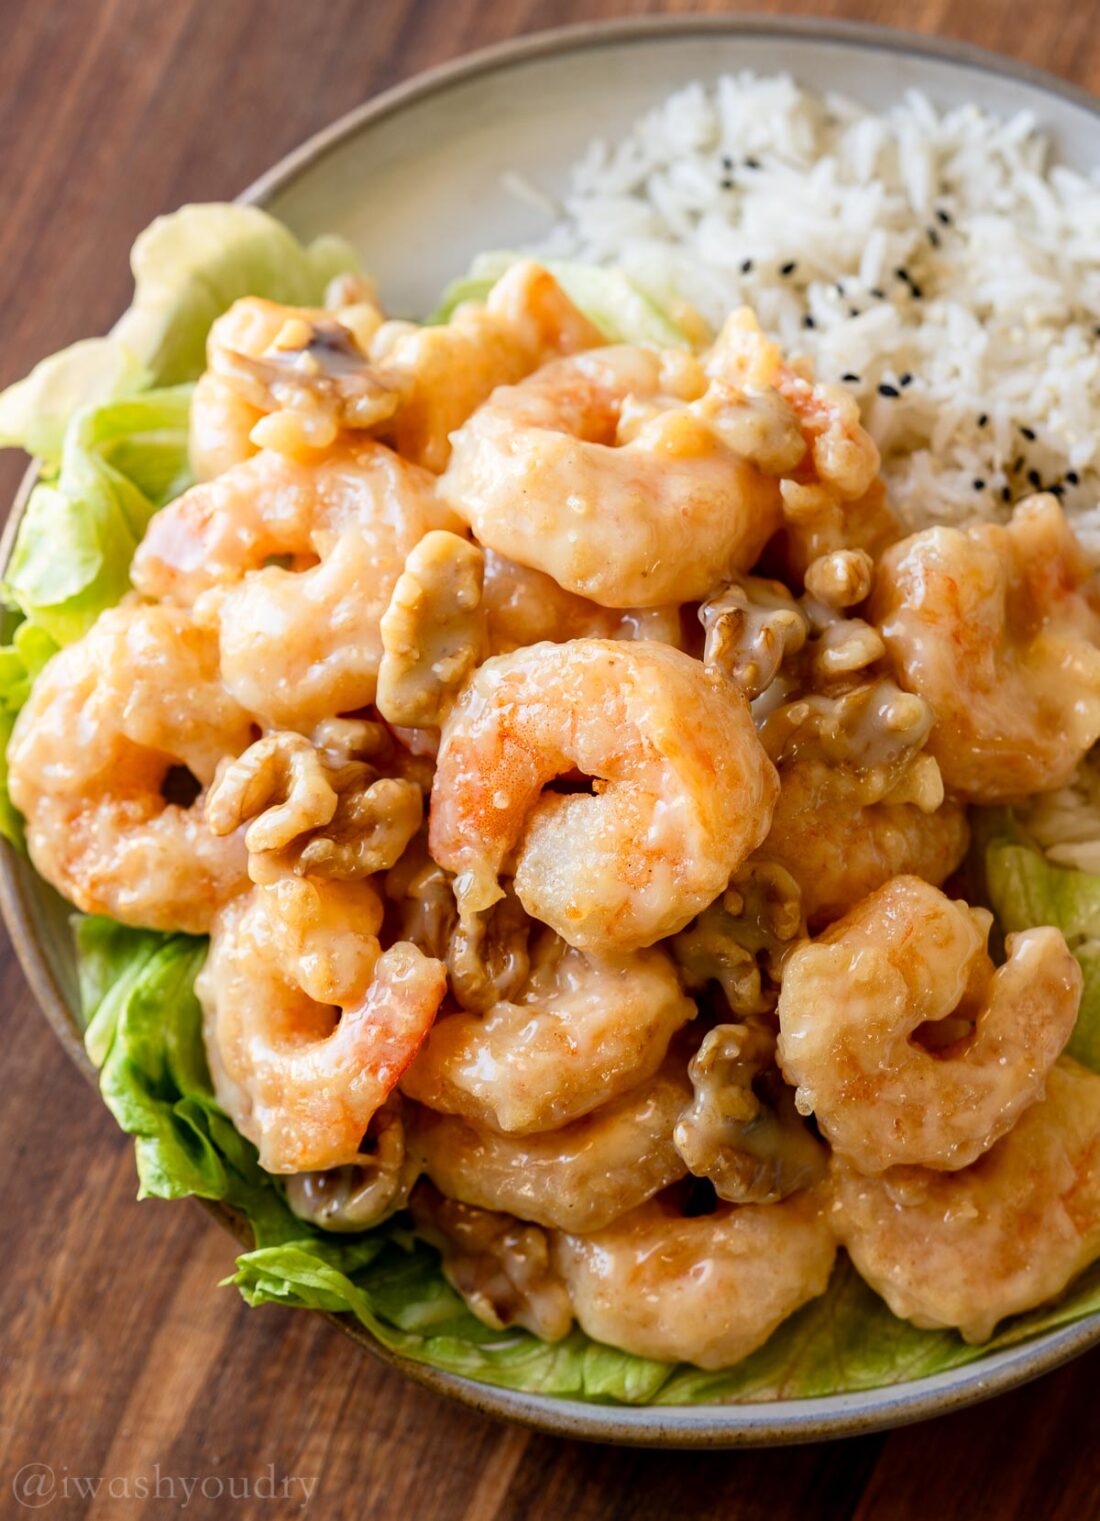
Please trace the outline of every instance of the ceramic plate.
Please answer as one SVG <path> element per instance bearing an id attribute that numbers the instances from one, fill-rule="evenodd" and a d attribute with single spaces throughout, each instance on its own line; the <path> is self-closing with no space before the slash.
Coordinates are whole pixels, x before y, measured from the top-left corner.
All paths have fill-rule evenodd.
<path id="1" fill-rule="evenodd" d="M 695 16 L 586 25 L 506 43 L 420 76 L 355 110 L 275 166 L 240 198 L 267 207 L 305 240 L 329 231 L 353 240 L 392 312 L 413 315 L 432 309 L 443 286 L 481 250 L 519 245 L 543 235 L 549 222 L 537 208 L 507 190 L 511 171 L 553 194 L 564 191 L 568 170 L 594 135 L 619 136 L 640 113 L 680 86 L 735 70 L 788 71 L 807 87 L 844 92 L 881 110 L 914 86 L 943 108 L 972 101 L 999 114 L 1033 110 L 1065 162 L 1090 171 L 1100 160 L 1100 109 L 1092 98 L 1048 76 L 972 48 L 875 28 L 814 21 Z M 425 1368 L 385 1352 L 357 1325 L 335 1322 L 364 1345 L 423 1384 L 478 1408 L 562 1435 L 658 1446 L 740 1446 L 798 1442 L 903 1424 L 973 1403 L 1053 1368 L 1100 1341 L 1099 1315 L 962 1368 L 888 1388 L 816 1399 L 687 1407 L 611 1407 L 511 1392 Z M 5 846 L 0 881 L 3 912 L 30 984 L 69 1054 L 93 1078 L 78 1032 L 75 962 L 65 904 L 37 878 L 27 862 Z M 0 548 L 5 564 L 28 487 L 25 481 Z M 229 1211 L 213 1207 L 223 1224 L 237 1228 Z"/>

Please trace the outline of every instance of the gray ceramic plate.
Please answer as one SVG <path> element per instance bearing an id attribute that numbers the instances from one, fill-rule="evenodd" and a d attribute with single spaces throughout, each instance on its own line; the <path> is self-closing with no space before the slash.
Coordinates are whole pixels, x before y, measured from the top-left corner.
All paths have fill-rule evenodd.
<path id="1" fill-rule="evenodd" d="M 480 251 L 536 239 L 547 227 L 538 211 L 506 192 L 503 177 L 512 170 L 553 193 L 564 189 L 567 169 L 594 135 L 617 135 L 643 110 L 683 83 L 742 68 L 789 71 L 810 87 L 843 91 L 875 108 L 885 107 L 909 87 L 920 87 L 941 107 L 973 101 L 1002 114 L 1029 107 L 1052 135 L 1060 157 L 1088 170 L 1100 161 L 1100 111 L 1092 98 L 1047 76 L 973 49 L 875 28 L 814 21 L 696 17 L 588 25 L 504 44 L 424 75 L 353 112 L 274 167 L 241 198 L 264 205 L 306 238 L 330 231 L 350 237 L 375 275 L 391 310 L 413 314 L 431 310 L 443 285 Z M 810 1400 L 671 1408 L 607 1407 L 499 1390 L 394 1358 L 357 1327 L 337 1322 L 363 1345 L 424 1384 L 482 1410 L 563 1435 L 658 1446 L 730 1446 L 790 1443 L 898 1425 L 967 1405 L 1036 1377 L 1100 1341 L 1100 1315 L 963 1368 L 891 1388 Z M 4 916 L 29 981 L 67 1051 L 90 1078 L 94 1077 L 77 1034 L 75 968 L 65 905 L 36 877 L 27 862 L 5 847 L 0 882 Z M 5 565 L 28 486 L 13 507 L 0 552 Z M 240 1229 L 227 1211 L 213 1210 L 230 1229 Z"/>

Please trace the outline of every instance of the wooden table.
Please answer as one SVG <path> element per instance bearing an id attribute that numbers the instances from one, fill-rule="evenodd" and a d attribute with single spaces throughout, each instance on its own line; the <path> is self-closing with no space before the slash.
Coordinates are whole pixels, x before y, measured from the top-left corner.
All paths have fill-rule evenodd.
<path id="1" fill-rule="evenodd" d="M 873 1518 L 877 1521 L 994 1517 L 1078 1521 L 1100 1515 L 1099 1353 L 987 1406 L 904 1431 L 796 1450 L 706 1455 L 630 1452 L 543 1439 L 468 1413 L 400 1379 L 315 1318 L 271 1308 L 251 1312 L 216 1282 L 231 1269 L 234 1246 L 195 1206 L 136 1203 L 131 1149 L 61 1051 L 33 1003 L 6 942 L 0 958 L 0 1177 L 3 1254 L 0 1263 L 0 1517 L 24 1514 L 12 1497 L 12 1476 L 28 1462 L 51 1466 L 56 1485 L 50 1517 L 268 1517 L 300 1514 L 307 1482 L 312 1515 L 392 1521 L 603 1521 L 607 1518 Z M 39 356 L 108 325 L 127 299 L 126 253 L 133 236 L 156 214 L 187 200 L 227 198 L 304 137 L 371 94 L 430 64 L 512 34 L 603 15 L 723 8 L 674 0 L 365 0 L 0 0 L 0 384 L 20 376 Z M 1095 0 L 964 0 L 756 0 L 755 8 L 893 22 L 995 46 L 1100 91 L 1100 38 Z M 0 500 L 9 500 L 21 461 L 0 459 Z M 230 1502 L 229 1479 L 248 1480 L 255 1497 Z M 103 1477 L 97 1497 L 81 1500 L 78 1482 Z"/>

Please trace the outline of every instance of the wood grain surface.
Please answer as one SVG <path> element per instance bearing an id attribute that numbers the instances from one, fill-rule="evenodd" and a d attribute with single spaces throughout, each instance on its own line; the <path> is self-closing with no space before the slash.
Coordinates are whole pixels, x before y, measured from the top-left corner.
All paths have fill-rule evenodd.
<path id="1" fill-rule="evenodd" d="M 5 942 L 0 953 L 0 1240 L 0 1518 L 24 1515 L 12 1485 L 23 1464 L 49 1465 L 55 1488 L 32 1487 L 29 1497 L 49 1517 L 282 1517 L 306 1514 L 388 1521 L 657 1521 L 677 1517 L 780 1521 L 843 1516 L 869 1521 L 981 1518 L 1075 1521 L 1100 1516 L 1100 1443 L 1096 1439 L 1100 1353 L 984 1407 L 903 1431 L 794 1450 L 692 1455 L 613 1450 L 543 1438 L 473 1415 L 403 1381 L 314 1317 L 272 1308 L 250 1311 L 217 1282 L 232 1266 L 234 1244 L 191 1205 L 137 1204 L 130 1147 L 53 1039 Z M 109 324 L 128 298 L 126 254 L 133 236 L 156 214 L 189 199 L 227 198 L 301 139 L 381 88 L 460 52 L 519 33 L 600 16 L 737 7 L 592 0 L 0 0 L 0 384 L 20 376 L 40 356 Z M 995 47 L 1100 92 L 1100 31 L 1095 0 L 789 0 L 756 4 L 753 9 L 856 18 L 906 26 Z M 9 501 L 22 461 L 0 457 L 0 500 Z"/>

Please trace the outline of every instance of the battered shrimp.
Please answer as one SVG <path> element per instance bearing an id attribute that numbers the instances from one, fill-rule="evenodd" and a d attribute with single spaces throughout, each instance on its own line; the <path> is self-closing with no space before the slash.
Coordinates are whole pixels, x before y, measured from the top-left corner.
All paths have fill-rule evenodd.
<path id="1" fill-rule="evenodd" d="M 1042 494 L 1018 505 L 1008 526 L 981 523 L 963 530 L 938 526 L 913 535 L 889 549 L 880 562 L 870 606 L 902 684 L 928 700 L 938 720 L 929 743 L 949 788 L 976 802 L 1003 801 L 1062 786 L 1100 734 L 1100 593 L 1087 561 L 1054 497 Z"/>
<path id="2" fill-rule="evenodd" d="M 456 892 L 463 915 L 482 910 L 501 896 L 498 875 L 513 860 L 515 889 L 526 910 L 581 950 L 634 950 L 675 932 L 716 896 L 767 831 L 777 786 L 741 693 L 680 651 L 656 643 L 580 640 L 564 645 L 543 644 L 488 660 L 475 674 L 443 728 L 432 797 L 429 840 L 434 859 L 457 874 Z M 542 789 L 577 772 L 594 779 L 591 795 L 566 795 Z"/>
<path id="3" fill-rule="evenodd" d="M 210 588 L 226 588 L 208 612 L 220 629 L 222 672 L 229 689 L 269 726 L 306 729 L 334 714 L 354 711 L 373 701 L 382 653 L 380 622 L 409 552 L 430 529 L 455 526 L 455 520 L 436 500 L 429 476 L 370 440 L 342 446 L 310 465 L 267 450 L 189 492 L 155 516 L 133 562 L 132 579 L 143 594 L 189 605 Z M 291 558 L 291 568 L 266 563 L 279 556 Z"/>
<path id="4" fill-rule="evenodd" d="M 579 1325 L 594 1339 L 644 1357 L 713 1369 L 734 1365 L 764 1343 L 779 1324 L 802 1305 L 826 1292 L 836 1248 L 819 1202 L 803 1192 L 775 1205 L 719 1206 L 712 1214 L 684 1217 L 675 1199 L 666 1195 L 649 1201 L 594 1234 L 557 1234 L 552 1258 L 568 1289 Z"/>
<path id="5" fill-rule="evenodd" d="M 985 949 L 992 915 L 948 898 L 916 877 L 900 877 L 873 893 L 817 940 L 797 948 L 787 960 L 780 997 L 778 1059 L 803 1114 L 813 1113 L 833 1147 L 864 1173 L 876 1174 L 901 1163 L 950 1170 L 966 1167 L 1009 1130 L 1028 1107 L 1042 1097 L 1047 1075 L 1074 1028 L 1083 977 L 1059 930 L 1043 927 L 1007 937 L 1008 961 L 996 971 Z M 924 1023 L 950 1020 L 951 1042 L 934 1052 L 913 1038 Z"/>
<path id="6" fill-rule="evenodd" d="M 797 466 L 805 447 L 793 413 L 774 392 L 747 394 L 706 376 L 700 363 L 686 354 L 618 346 L 550 363 L 517 386 L 500 388 L 453 437 L 453 454 L 439 487 L 445 499 L 470 524 L 480 542 L 521 563 L 547 572 L 564 588 L 609 607 L 643 607 L 700 598 L 736 570 L 749 568 L 780 522 L 779 475 Z"/>
<path id="7" fill-rule="evenodd" d="M 247 885 L 245 846 L 237 832 L 217 839 L 205 825 L 201 799 L 189 806 L 170 801 L 174 766 L 188 769 L 192 784 L 208 785 L 222 756 L 243 750 L 255 731 L 250 717 L 226 691 L 219 677 L 216 639 L 182 610 L 129 603 L 104 613 L 85 637 L 58 653 L 43 670 L 17 720 L 7 752 L 10 796 L 25 818 L 28 849 L 38 872 L 81 910 L 156 929 L 204 933 L 219 906 Z"/>
<path id="8" fill-rule="evenodd" d="M 531 973 L 513 1001 L 500 1001 L 481 1016 L 461 1011 L 439 1020 L 402 1082 L 403 1092 L 434 1110 L 462 1115 L 478 1124 L 507 1133 L 524 1134 L 555 1129 L 622 1095 L 653 1075 L 664 1060 L 670 1039 L 695 1013 L 695 1005 L 683 995 L 669 958 L 657 948 L 617 957 L 593 957 L 567 947 L 558 937 L 545 932 L 531 957 Z"/>
<path id="9" fill-rule="evenodd" d="M 258 1146 L 260 1164 L 271 1173 L 297 1173 L 356 1165 L 369 1125 L 424 1040 L 445 991 L 445 968 L 403 941 L 380 955 L 377 935 L 382 915 L 380 898 L 370 882 L 341 882 L 291 877 L 270 886 L 258 886 L 225 907 L 212 928 L 210 953 L 195 988 L 203 1007 L 205 1043 L 217 1099 L 239 1131 Z"/>
<path id="10" fill-rule="evenodd" d="M 450 436 L 497 387 L 514 383 L 551 358 L 599 346 L 605 341 L 599 330 L 577 309 L 546 270 L 527 259 L 511 267 L 495 285 L 484 306 L 460 305 L 446 325 L 418 327 L 403 323 L 386 324 L 374 337 L 369 351 L 384 380 L 401 388 L 402 402 L 383 430 L 401 455 L 437 472 L 444 470 L 451 453 Z"/>
<path id="11" fill-rule="evenodd" d="M 906 1167 L 870 1179 L 860 1176 L 844 1158 L 833 1158 L 831 1223 L 861 1276 L 885 1299 L 893 1313 L 923 1328 L 957 1327 L 968 1342 L 985 1342 L 1002 1319 L 1052 1300 L 1100 1253 L 1100 1078 L 1064 1057 L 1050 1071 L 1045 1099 L 1032 1105 L 1006 1135 L 971 1167 L 947 1174 Z"/>
<path id="12" fill-rule="evenodd" d="M 526 1136 L 503 1136 L 456 1117 L 417 1108 L 412 1145 L 427 1176 L 444 1195 L 481 1208 L 504 1211 L 546 1226 L 581 1232 L 597 1230 L 687 1173 L 687 1168 L 673 1144 L 672 1131 L 679 1113 L 692 1096 L 682 1053 L 670 1056 L 657 1074 L 639 1087 L 563 1127 L 548 1133 Z"/>
<path id="13" fill-rule="evenodd" d="M 364 348 L 383 319 L 371 302 L 360 300 L 335 312 L 286 306 L 250 296 L 234 303 L 212 326 L 207 341 L 207 369 L 196 384 L 190 412 L 190 458 L 197 479 L 208 480 L 246 459 L 264 445 L 303 456 L 329 447 L 343 428 L 365 428 L 394 413 L 400 393 L 369 367 Z"/>

